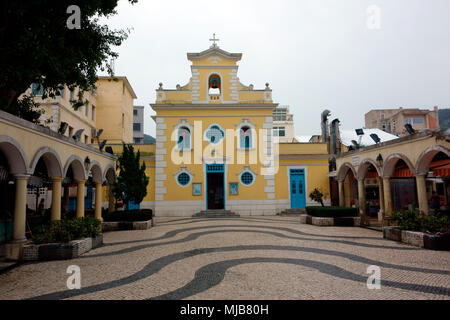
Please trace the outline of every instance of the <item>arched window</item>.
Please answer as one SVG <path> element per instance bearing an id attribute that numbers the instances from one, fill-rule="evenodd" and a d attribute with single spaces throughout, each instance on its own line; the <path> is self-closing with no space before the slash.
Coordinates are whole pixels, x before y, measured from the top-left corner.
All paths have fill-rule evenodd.
<path id="1" fill-rule="evenodd" d="M 211 95 L 220 95 L 221 93 L 221 83 L 220 76 L 216 74 L 213 74 L 209 77 L 208 82 L 208 93 Z"/>
<path id="2" fill-rule="evenodd" d="M 251 128 L 247 126 L 243 126 L 240 130 L 240 148 L 247 149 L 253 148 L 252 147 L 252 135 Z"/>
<path id="3" fill-rule="evenodd" d="M 222 141 L 225 136 L 225 134 L 223 130 L 217 125 L 212 125 L 206 130 L 205 135 L 206 139 L 212 144 L 218 144 Z"/>
<path id="4" fill-rule="evenodd" d="M 178 149 L 183 150 L 187 150 L 191 149 L 191 134 L 189 128 L 185 127 L 180 127 L 178 130 L 178 139 L 177 141 Z"/>

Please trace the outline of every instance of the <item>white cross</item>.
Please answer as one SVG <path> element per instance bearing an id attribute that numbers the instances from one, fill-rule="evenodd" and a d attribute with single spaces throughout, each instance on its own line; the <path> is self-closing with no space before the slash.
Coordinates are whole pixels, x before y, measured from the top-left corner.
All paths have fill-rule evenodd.
<path id="1" fill-rule="evenodd" d="M 209 39 L 209 41 L 213 41 L 213 43 L 212 47 L 217 47 L 216 41 L 220 41 L 220 40 L 215 38 L 215 33 L 213 33 L 213 39 Z"/>

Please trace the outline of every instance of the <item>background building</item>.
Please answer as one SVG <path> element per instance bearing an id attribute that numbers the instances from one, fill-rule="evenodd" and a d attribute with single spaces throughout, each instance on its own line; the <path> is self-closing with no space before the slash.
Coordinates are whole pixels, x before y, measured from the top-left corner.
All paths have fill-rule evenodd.
<path id="1" fill-rule="evenodd" d="M 133 140 L 135 144 L 143 144 L 144 142 L 144 106 L 134 106 L 133 111 Z"/>
<path id="2" fill-rule="evenodd" d="M 98 108 L 96 125 L 98 129 L 102 128 L 104 130 L 102 134 L 102 139 L 107 139 L 109 143 L 133 143 L 133 109 L 134 101 L 137 97 L 127 78 L 123 76 L 115 76 L 114 80 L 110 77 L 100 77 L 96 84 L 97 88 L 97 106 Z"/>
<path id="3" fill-rule="evenodd" d="M 39 120 L 41 124 L 48 127 L 53 131 L 57 132 L 63 122 L 68 124 L 64 134 L 65 136 L 72 137 L 78 130 L 83 129 L 81 136 L 79 141 L 86 144 L 94 143 L 94 139 L 96 135 L 97 105 L 97 91 L 84 92 L 83 99 L 87 102 L 76 110 L 72 107 L 71 100 L 77 99 L 78 95 L 78 88 L 71 92 L 66 85 L 60 92 L 60 97 L 42 99 L 43 91 L 38 84 L 34 83 L 25 93 L 34 97 L 34 101 L 39 104 L 40 108 L 43 112 Z"/>
<path id="4" fill-rule="evenodd" d="M 289 106 L 277 106 L 273 111 L 273 137 L 279 137 L 279 142 L 294 142 L 294 127 L 293 114 L 289 114 Z"/>
<path id="5" fill-rule="evenodd" d="M 115 76 L 116 82 L 109 77 L 100 77 L 96 84 L 97 89 L 89 92 L 84 92 L 83 99 L 86 103 L 76 110 L 72 106 L 71 101 L 76 100 L 78 96 L 78 87 L 71 92 L 67 86 L 61 91 L 61 95 L 53 98 L 49 98 L 42 99 L 42 90 L 38 84 L 32 84 L 30 88 L 24 93 L 34 97 L 34 101 L 39 104 L 39 108 L 44 112 L 39 119 L 41 124 L 49 128 L 53 131 L 58 132 L 63 123 L 67 123 L 67 129 L 62 133 L 66 136 L 71 137 L 79 130 L 83 129 L 79 141 L 86 144 L 90 144 L 97 143 L 96 138 L 98 130 L 102 129 L 101 139 L 107 139 L 109 143 L 133 143 L 133 101 L 137 98 L 127 78 Z"/>
<path id="6" fill-rule="evenodd" d="M 418 131 L 428 129 L 439 129 L 439 117 L 438 108 L 436 105 L 433 110 L 415 109 L 405 109 L 401 107 L 398 109 L 384 109 L 372 110 L 365 114 L 365 128 L 377 128 L 386 132 L 391 133 L 397 136 L 403 136 L 408 133 L 405 128 L 405 124 L 411 124 L 414 129 Z"/>

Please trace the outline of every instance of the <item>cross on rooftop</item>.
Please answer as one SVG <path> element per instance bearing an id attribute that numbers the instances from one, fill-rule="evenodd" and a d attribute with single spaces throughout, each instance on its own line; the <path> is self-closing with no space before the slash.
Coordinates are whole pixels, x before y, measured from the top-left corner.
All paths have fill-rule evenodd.
<path id="1" fill-rule="evenodd" d="M 213 39 L 209 39 L 209 41 L 213 41 L 213 43 L 212 47 L 218 47 L 216 43 L 216 41 L 220 41 L 220 39 L 216 39 L 215 37 L 215 33 L 213 33 Z"/>

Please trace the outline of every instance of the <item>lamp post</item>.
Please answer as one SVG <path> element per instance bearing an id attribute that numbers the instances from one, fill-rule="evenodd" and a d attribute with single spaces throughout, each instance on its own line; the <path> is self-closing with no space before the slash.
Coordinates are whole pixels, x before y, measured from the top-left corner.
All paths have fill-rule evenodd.
<path id="1" fill-rule="evenodd" d="M 89 170 L 90 164 L 91 162 L 88 156 L 87 155 L 84 161 L 86 171 Z"/>
<path id="2" fill-rule="evenodd" d="M 376 162 L 381 169 L 383 165 L 383 156 L 382 158 L 381 154 L 379 154 L 376 159 Z"/>

